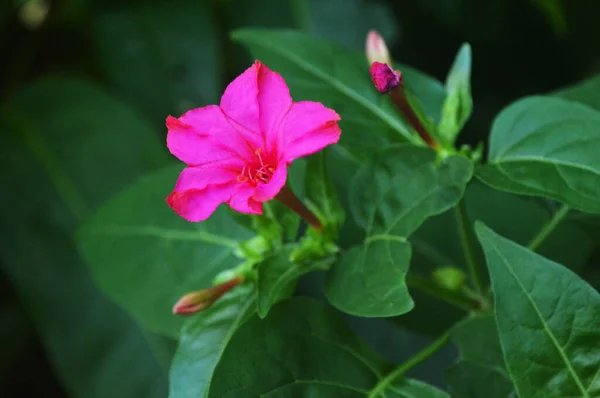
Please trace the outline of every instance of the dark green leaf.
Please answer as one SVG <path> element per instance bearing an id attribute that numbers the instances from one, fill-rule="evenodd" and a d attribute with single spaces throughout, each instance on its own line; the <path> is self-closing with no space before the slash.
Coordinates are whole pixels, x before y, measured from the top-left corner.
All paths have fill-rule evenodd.
<path id="1" fill-rule="evenodd" d="M 364 51 L 365 41 L 369 30 L 376 29 L 387 41 L 388 46 L 394 44 L 394 39 L 397 35 L 398 27 L 388 3 L 359 0 L 331 0 L 327 1 L 317 0 L 303 0 L 308 5 L 309 15 L 309 27 L 311 32 L 317 35 L 337 42 L 349 48 Z"/>
<path id="2" fill-rule="evenodd" d="M 92 24 L 93 39 L 100 53 L 101 59 L 112 81 L 131 99 L 142 106 L 144 111 L 162 125 L 168 113 L 177 116 L 191 108 L 218 102 L 222 87 L 222 58 L 218 51 L 217 29 L 210 2 L 178 0 L 167 2 L 132 4 L 99 14 Z"/>
<path id="3" fill-rule="evenodd" d="M 72 235 L 78 223 L 88 212 L 116 191 L 131 183 L 139 174 L 160 167 L 166 160 L 165 152 L 151 127 L 124 104 L 85 80 L 66 78 L 50 78 L 37 81 L 11 97 L 11 101 L 3 106 L 0 127 L 0 179 L 4 192 L 0 214 L 2 227 L 11 232 L 2 236 L 0 248 L 6 271 L 38 332 L 49 359 L 69 395 L 73 397 L 164 397 L 167 392 L 167 372 L 171 355 L 170 343 L 147 332 L 98 291 L 72 243 Z"/>
<path id="4" fill-rule="evenodd" d="M 386 239 L 382 238 L 368 240 L 360 246 L 356 246 L 343 253 L 328 274 L 326 289 L 326 296 L 333 305 L 348 314 L 366 317 L 389 317 L 403 314 L 410 311 L 414 307 L 414 303 L 408 291 L 405 280 L 409 267 L 411 255 L 411 245 L 402 239 Z"/>
<path id="5" fill-rule="evenodd" d="M 365 239 L 365 232 L 356 223 L 353 217 L 350 217 L 350 208 L 351 196 L 353 192 L 350 187 L 349 181 L 351 181 L 360 168 L 360 164 L 343 152 L 340 146 L 334 146 L 328 155 L 327 160 L 327 168 L 329 169 L 336 195 L 345 214 L 344 221 L 342 225 L 337 243 L 341 248 L 348 248 L 354 245 L 359 244 Z"/>
<path id="6" fill-rule="evenodd" d="M 446 376 L 452 397 L 459 398 L 501 398 L 516 397 L 512 383 L 505 366 L 495 321 L 492 315 L 470 317 L 460 322 L 452 331 L 451 338 L 460 351 L 460 360 L 446 372 Z"/>
<path id="7" fill-rule="evenodd" d="M 588 398 L 600 395 L 600 294 L 569 270 L 528 250 L 498 235 L 479 222 L 476 226 L 477 234 L 485 252 L 495 298 L 495 311 L 499 334 L 506 364 L 519 396 L 525 397 L 574 396 Z"/>
<path id="8" fill-rule="evenodd" d="M 392 235 L 407 238 L 428 218 L 452 207 L 462 198 L 467 182 L 471 179 L 473 165 L 471 161 L 464 157 L 456 155 L 449 156 L 441 160 L 436 158 L 436 153 L 428 148 L 422 148 L 406 145 L 399 145 L 380 151 L 374 158 L 372 162 L 362 168 L 351 183 L 355 194 L 352 198 L 352 211 L 356 220 L 367 232 L 368 236 L 381 235 Z"/>
<path id="9" fill-rule="evenodd" d="M 183 326 L 178 348 L 173 360 L 170 372 L 170 398 L 199 398 L 207 396 L 213 376 L 213 372 L 234 332 L 241 324 L 248 315 L 254 313 L 254 294 L 251 288 L 241 287 L 235 289 L 218 300 L 213 306 L 189 319 Z"/>
<path id="10" fill-rule="evenodd" d="M 305 182 L 305 191 L 307 206 L 314 212 L 324 225 L 326 232 L 332 233 L 332 240 L 337 239 L 338 231 L 344 220 L 344 212 L 338 200 L 327 166 L 327 151 L 322 151 L 309 158 L 306 169 Z"/>
<path id="11" fill-rule="evenodd" d="M 493 189 L 478 181 L 473 181 L 468 185 L 465 195 L 465 201 L 470 221 L 481 220 L 498 232 L 516 242 L 526 245 L 550 219 L 552 215 L 549 208 L 545 206 L 536 198 L 518 196 Z M 409 239 L 413 247 L 411 270 L 427 278 L 436 270 L 444 266 L 462 267 L 467 272 L 465 267 L 466 261 L 462 250 L 456 222 L 456 210 L 452 209 L 445 213 L 427 220 Z M 576 272 L 580 272 L 588 260 L 591 250 L 591 241 L 573 221 L 563 221 L 539 248 L 540 253 L 553 260 L 567 265 Z M 440 334 L 461 318 L 464 313 L 436 299 L 411 291 L 414 299 L 418 304 L 414 310 L 400 318 L 399 322 L 413 330 L 433 334 Z M 482 265 L 485 260 L 482 251 L 477 247 L 477 260 Z M 435 313 L 439 315 L 432 318 L 430 313 Z"/>
<path id="12" fill-rule="evenodd" d="M 305 263 L 296 263 L 291 261 L 290 257 L 299 245 L 288 245 L 275 254 L 265 259 L 257 265 L 258 278 L 257 289 L 257 311 L 259 316 L 264 318 L 275 303 L 280 300 L 289 297 L 293 293 L 296 281 L 300 276 L 312 271 L 328 269 L 331 261 L 323 260 L 310 261 Z"/>
<path id="13" fill-rule="evenodd" d="M 600 111 L 600 97 L 598 93 L 600 89 L 600 74 L 575 85 L 567 87 L 564 89 L 552 94 L 561 98 L 586 105 Z"/>
<path id="14" fill-rule="evenodd" d="M 406 140 L 414 142 L 421 142 L 400 117 L 398 112 L 385 97 L 379 94 L 374 88 L 368 72 L 369 67 L 364 54 L 350 51 L 312 36 L 293 31 L 278 31 L 254 29 L 244 29 L 233 32 L 233 39 L 249 48 L 251 53 L 283 76 L 290 87 L 294 101 L 305 100 L 318 101 L 336 110 L 341 116 L 342 137 L 339 143 L 355 156 L 365 156 L 392 141 Z M 439 82 L 407 67 L 403 67 L 404 80 L 408 90 L 416 95 L 428 116 L 434 119 L 438 119 L 444 95 L 444 89 Z"/>
<path id="15" fill-rule="evenodd" d="M 385 393 L 385 397 L 394 398 L 450 398 L 450 395 L 426 383 L 412 379 L 402 379 L 396 382 Z"/>
<path id="16" fill-rule="evenodd" d="M 209 393 L 209 397 L 323 397 L 376 397 L 369 394 L 381 377 L 386 364 L 359 340 L 340 319 L 315 301 L 304 298 L 295 298 L 277 304 L 270 312 L 268 317 L 263 320 L 255 316 L 241 326 L 230 340 L 215 371 Z M 382 391 L 389 397 L 405 397 L 412 392 L 430 394 L 415 396 L 448 397 L 430 386 L 413 380 L 400 380 Z"/>
<path id="17" fill-rule="evenodd" d="M 473 103 L 471 95 L 470 79 L 471 77 L 471 48 L 469 44 L 465 42 L 461 47 L 447 78 L 446 83 L 446 98 L 442 110 L 442 117 L 438 128 L 438 132 L 442 138 L 448 142 L 453 144 L 457 136 L 472 113 Z"/>
<path id="18" fill-rule="evenodd" d="M 98 283 L 108 294 L 151 330 L 177 337 L 183 320 L 171 314 L 172 305 L 187 292 L 208 287 L 219 272 L 234 267 L 243 261 L 233 254 L 238 249 L 240 240 L 251 238 L 251 234 L 232 219 L 223 205 L 206 221 L 199 223 L 191 223 L 178 216 L 166 205 L 165 200 L 176 180 L 182 166 L 177 165 L 148 176 L 113 198 L 98 210 L 80 229 L 78 244 Z"/>
<path id="19" fill-rule="evenodd" d="M 513 104 L 503 110 L 494 121 L 490 138 L 489 163 L 478 170 L 477 176 L 490 186 L 506 191 L 529 195 L 543 196 L 566 203 L 572 207 L 589 212 L 600 213 L 600 191 L 596 189 L 600 182 L 600 162 L 595 149 L 600 142 L 600 112 L 586 106 L 573 102 L 551 97 L 529 97 Z"/>
<path id="20" fill-rule="evenodd" d="M 410 146 L 396 146 L 380 152 L 372 163 L 364 166 L 353 180 L 351 201 L 354 218 L 367 232 L 367 237 L 363 244 L 355 247 L 344 253 L 328 275 L 326 294 L 331 303 L 342 311 L 359 316 L 390 316 L 404 314 L 413 308 L 413 302 L 409 295 L 404 279 L 409 267 L 411 256 L 411 246 L 406 240 L 427 218 L 440 213 L 454 206 L 461 198 L 472 173 L 472 163 L 462 156 L 451 156 L 438 161 L 434 152 L 429 149 Z"/>

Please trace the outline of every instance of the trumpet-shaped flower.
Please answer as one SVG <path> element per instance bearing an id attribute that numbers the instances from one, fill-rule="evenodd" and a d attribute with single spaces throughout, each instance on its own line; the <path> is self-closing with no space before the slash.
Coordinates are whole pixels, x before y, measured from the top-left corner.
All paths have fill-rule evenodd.
<path id="1" fill-rule="evenodd" d="M 212 105 L 188 111 L 179 118 L 168 116 L 166 123 L 168 129 L 167 144 L 172 154 L 188 165 L 180 175 L 173 191 L 167 198 L 167 203 L 181 216 L 190 221 L 201 221 L 207 219 L 221 203 L 227 203 L 233 210 L 250 214 L 262 214 L 262 202 L 273 199 L 285 185 L 287 176 L 287 167 L 294 159 L 314 153 L 339 140 L 341 131 L 337 123 L 341 119 L 336 112 L 316 102 L 293 102 L 284 79 L 257 60 L 253 65 L 239 76 L 226 88 L 219 105 Z"/>

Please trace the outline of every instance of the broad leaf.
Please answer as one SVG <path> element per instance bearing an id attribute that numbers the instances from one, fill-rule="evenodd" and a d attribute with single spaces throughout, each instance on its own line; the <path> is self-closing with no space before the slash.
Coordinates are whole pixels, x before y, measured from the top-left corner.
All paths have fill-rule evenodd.
<path id="1" fill-rule="evenodd" d="M 236 289 L 224 296 L 208 309 L 193 316 L 185 323 L 182 329 L 178 348 L 173 359 L 170 372 L 170 398 L 198 398 L 207 396 L 212 380 L 213 372 L 234 332 L 248 316 L 254 313 L 254 294 L 251 288 L 243 287 Z"/>
<path id="2" fill-rule="evenodd" d="M 512 383 L 505 366 L 495 321 L 492 315 L 470 317 L 460 322 L 452 331 L 451 338 L 460 351 L 460 357 L 457 363 L 447 370 L 446 377 L 452 397 L 459 398 L 503 398 L 516 397 Z"/>
<path id="3" fill-rule="evenodd" d="M 414 307 L 414 303 L 408 291 L 405 280 L 409 267 L 411 255 L 411 245 L 401 238 L 395 239 L 382 237 L 368 240 L 364 244 L 354 247 L 343 253 L 340 259 L 334 263 L 332 270 L 327 274 L 326 295 L 331 304 L 346 313 L 357 316 L 370 317 L 389 317 L 403 314 L 408 312 Z"/>
<path id="4" fill-rule="evenodd" d="M 296 285 L 295 283 L 299 277 L 309 272 L 317 270 L 327 270 L 331 264 L 331 260 L 316 260 L 300 263 L 292 262 L 291 255 L 298 246 L 290 244 L 271 256 L 266 258 L 256 266 L 258 275 L 257 290 L 257 312 L 260 317 L 264 318 L 275 303 L 292 295 Z"/>
<path id="5" fill-rule="evenodd" d="M 529 97 L 512 104 L 501 112 L 494 121 L 490 138 L 490 148 L 488 164 L 478 170 L 478 177 L 494 188 L 517 193 L 546 197 L 563 202 L 577 209 L 594 213 L 600 213 L 600 191 L 596 188 L 600 183 L 600 159 L 594 149 L 600 144 L 600 112 L 586 106 L 573 102 L 551 97 Z"/>
<path id="6" fill-rule="evenodd" d="M 496 231 L 518 243 L 526 245 L 552 217 L 551 210 L 536 198 L 518 196 L 505 192 L 495 190 L 476 180 L 468 184 L 464 199 L 470 221 L 481 220 Z M 461 246 L 458 230 L 456 209 L 451 209 L 445 213 L 428 219 L 409 239 L 413 247 L 411 271 L 428 278 L 436 270 L 444 266 L 462 267 L 466 273 L 466 262 Z M 566 265 L 576 272 L 581 272 L 588 260 L 592 248 L 590 240 L 574 222 L 568 220 L 563 222 L 553 231 L 539 248 L 539 252 L 548 258 Z M 411 291 L 414 299 L 418 304 L 414 310 L 398 319 L 404 325 L 413 330 L 430 334 L 440 334 L 463 317 L 465 313 L 437 299 Z M 482 265 L 485 261 L 483 252 L 477 247 L 477 261 Z M 437 313 L 437 317 L 431 317 L 430 313 Z"/>
<path id="7" fill-rule="evenodd" d="M 208 397 L 254 397 L 258 395 L 269 397 L 293 397 L 297 396 L 326 397 L 380 397 L 384 395 L 371 395 L 388 365 L 360 341 L 337 316 L 315 301 L 304 298 L 295 298 L 277 304 L 263 321 L 257 315 L 241 326 L 228 344 L 215 370 Z M 391 385 L 383 386 L 380 391 L 388 397 L 406 397 L 411 391 L 415 394 L 425 393 L 430 395 L 416 395 L 447 398 L 447 395 L 425 384 L 412 380 L 399 380 Z"/>
<path id="8" fill-rule="evenodd" d="M 313 0 L 309 0 L 295 3 L 305 3 L 309 28 L 311 32 L 317 35 L 334 41 L 352 49 L 364 51 L 365 39 L 370 29 L 376 28 L 381 35 L 386 39 L 388 45 L 392 45 L 398 32 L 398 25 L 389 4 L 382 2 L 368 2 L 361 0 L 335 0 L 331 1 Z M 297 27 L 304 28 L 302 25 Z"/>
<path id="9" fill-rule="evenodd" d="M 561 396 L 594 397 L 600 395 L 600 294 L 569 270 L 528 250 L 500 236 L 479 222 L 476 226 L 477 234 L 485 252 L 492 283 L 495 300 L 495 311 L 500 339 L 506 364 L 519 396 L 534 398 L 538 397 Z"/>
<path id="10" fill-rule="evenodd" d="M 449 143 L 453 144 L 457 136 L 472 113 L 473 103 L 471 95 L 470 79 L 471 77 L 471 48 L 469 44 L 465 42 L 461 47 L 447 78 L 446 83 L 446 89 L 447 93 L 442 110 L 442 117 L 437 130 L 441 137 Z"/>
<path id="11" fill-rule="evenodd" d="M 565 88 L 552 94 L 564 99 L 580 103 L 588 106 L 600 111 L 600 96 L 598 96 L 598 92 L 600 89 L 600 75 L 596 75 L 596 76 L 574 85 Z"/>
<path id="12" fill-rule="evenodd" d="M 309 158 L 306 169 L 305 182 L 305 191 L 307 206 L 314 212 L 324 225 L 327 232 L 331 234 L 333 239 L 337 238 L 338 231 L 344 220 L 344 212 L 336 196 L 335 189 L 332 182 L 328 168 L 327 155 L 328 151 L 322 151 Z"/>
<path id="13" fill-rule="evenodd" d="M 160 167 L 167 159 L 162 146 L 151 126 L 123 103 L 88 81 L 70 78 L 48 78 L 35 82 L 12 96 L 10 102 L 3 105 L 0 126 L 0 180 L 5 191 L 19 194 L 2 195 L 0 210 L 1 225 L 7 232 L 0 241 L 1 258 L 6 272 L 37 331 L 50 362 L 69 395 L 73 397 L 164 397 L 167 392 L 167 372 L 171 355 L 171 343 L 147 332 L 98 291 L 72 243 L 73 233 L 81 218 L 113 193 L 129 184 L 141 173 Z"/>
<path id="14" fill-rule="evenodd" d="M 430 149 L 403 145 L 389 148 L 377 154 L 373 162 L 363 167 L 353 180 L 351 202 L 354 218 L 367 232 L 367 237 L 363 243 L 344 253 L 328 275 L 326 294 L 331 303 L 342 311 L 359 316 L 391 316 L 406 313 L 413 307 L 404 279 L 409 267 L 411 255 L 411 246 L 406 240 L 427 218 L 443 212 L 454 206 L 461 198 L 472 173 L 472 163 L 462 156 L 450 156 L 440 161 Z"/>
<path id="15" fill-rule="evenodd" d="M 217 28 L 210 4 L 206 2 L 178 0 L 169 2 L 130 4 L 97 15 L 92 26 L 93 39 L 110 78 L 123 93 L 142 107 L 144 111 L 162 125 L 168 113 L 177 116 L 189 109 L 218 101 L 222 87 L 222 65 L 218 45 Z"/>
<path id="16" fill-rule="evenodd" d="M 237 266 L 242 260 L 233 255 L 239 246 L 239 241 L 251 237 L 249 232 L 234 221 L 223 205 L 207 220 L 200 223 L 191 223 L 180 217 L 167 206 L 165 199 L 174 185 L 182 166 L 176 165 L 147 176 L 106 203 L 79 230 L 78 245 L 92 271 L 97 283 L 115 300 L 151 330 L 177 337 L 183 320 L 171 314 L 172 305 L 187 292 L 208 287 L 219 272 Z"/>
<path id="17" fill-rule="evenodd" d="M 380 95 L 374 88 L 368 72 L 369 67 L 364 54 L 351 51 L 312 36 L 293 31 L 280 31 L 253 29 L 242 29 L 233 33 L 233 39 L 245 45 L 256 58 L 260 59 L 277 72 L 281 73 L 290 87 L 294 101 L 308 100 L 321 102 L 337 111 L 342 119 L 340 124 L 344 132 L 340 141 L 341 145 L 355 156 L 363 157 L 392 141 L 403 141 L 420 142 L 385 96 Z M 430 118 L 435 119 L 439 117 L 442 102 L 445 94 L 443 86 L 435 80 L 408 67 L 402 67 L 404 78 L 408 90 L 416 95 L 418 100 Z"/>

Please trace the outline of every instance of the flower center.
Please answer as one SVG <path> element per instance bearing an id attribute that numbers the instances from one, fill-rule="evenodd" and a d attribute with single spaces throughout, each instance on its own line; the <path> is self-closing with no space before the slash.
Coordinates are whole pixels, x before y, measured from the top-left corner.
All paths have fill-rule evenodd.
<path id="1" fill-rule="evenodd" d="M 265 161 L 261 155 L 262 149 L 261 147 L 255 151 L 256 158 L 251 159 L 249 163 L 244 166 L 237 178 L 238 182 L 250 182 L 256 184 L 260 182 L 267 184 L 275 171 L 275 168 L 270 165 Z"/>

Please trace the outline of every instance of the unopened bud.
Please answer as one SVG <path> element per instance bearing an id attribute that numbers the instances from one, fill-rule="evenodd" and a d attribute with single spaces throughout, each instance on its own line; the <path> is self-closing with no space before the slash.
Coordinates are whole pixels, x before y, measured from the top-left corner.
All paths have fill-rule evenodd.
<path id="1" fill-rule="evenodd" d="M 225 294 L 243 282 L 243 278 L 239 276 L 228 281 L 210 288 L 189 293 L 183 296 L 173 307 L 173 314 L 180 315 L 191 315 L 209 308 L 212 304 Z"/>
<path id="2" fill-rule="evenodd" d="M 378 32 L 374 30 L 370 30 L 368 34 L 366 40 L 365 51 L 368 62 L 371 64 L 375 62 L 383 63 L 391 66 L 392 62 L 387 46 L 384 40 Z"/>
<path id="3" fill-rule="evenodd" d="M 437 284 L 441 286 L 450 290 L 456 291 L 462 288 L 466 281 L 466 276 L 464 272 L 460 269 L 455 267 L 449 266 L 437 268 L 432 274 L 433 278 Z"/>
<path id="4" fill-rule="evenodd" d="M 401 74 L 393 69 L 387 65 L 379 62 L 374 62 L 370 68 L 370 73 L 374 84 L 376 88 L 380 93 L 385 94 L 391 91 L 401 83 Z"/>

